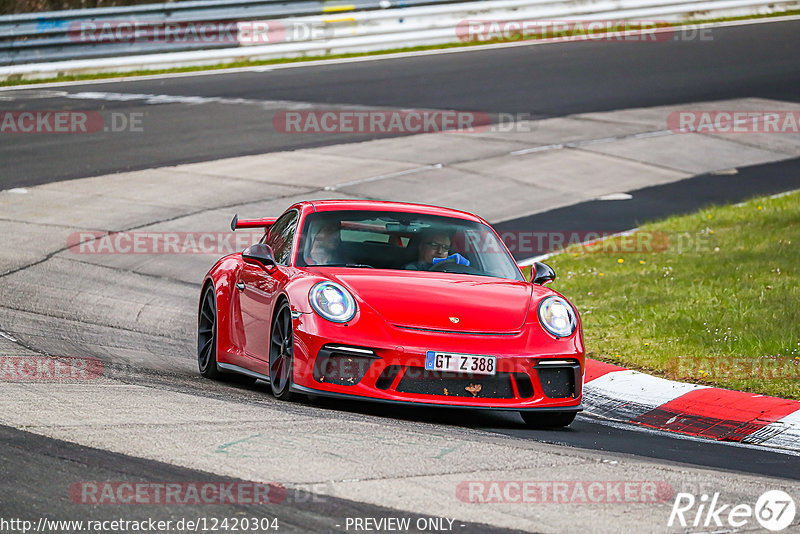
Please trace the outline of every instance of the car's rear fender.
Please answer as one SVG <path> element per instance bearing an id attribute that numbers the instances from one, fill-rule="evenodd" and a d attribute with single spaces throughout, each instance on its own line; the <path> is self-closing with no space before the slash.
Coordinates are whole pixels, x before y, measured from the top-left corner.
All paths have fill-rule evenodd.
<path id="1" fill-rule="evenodd" d="M 232 254 L 221 259 L 209 270 L 204 281 L 204 289 L 209 284 L 213 285 L 215 294 L 217 313 L 217 361 L 224 363 L 240 364 L 244 355 L 244 331 L 238 299 L 238 292 L 234 291 L 236 277 L 243 264 L 240 254 Z"/>

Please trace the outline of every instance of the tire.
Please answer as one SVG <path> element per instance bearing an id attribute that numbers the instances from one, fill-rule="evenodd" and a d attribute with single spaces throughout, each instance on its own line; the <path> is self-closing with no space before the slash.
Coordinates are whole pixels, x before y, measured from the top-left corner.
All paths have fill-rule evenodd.
<path id="1" fill-rule="evenodd" d="M 198 331 L 197 346 L 198 366 L 200 374 L 206 378 L 218 380 L 222 378 L 222 373 L 218 370 L 217 363 L 217 311 L 213 284 L 209 284 L 204 290 L 198 315 Z"/>
<path id="2" fill-rule="evenodd" d="M 520 413 L 523 419 L 528 426 L 532 428 L 561 428 L 569 426 L 576 417 L 577 412 L 546 412 L 526 411 Z"/>
<path id="3" fill-rule="evenodd" d="M 270 337 L 269 360 L 270 382 L 273 395 L 280 400 L 289 400 L 293 397 L 291 391 L 293 372 L 293 362 L 294 342 L 290 304 L 284 300 L 278 307 L 273 320 Z"/>

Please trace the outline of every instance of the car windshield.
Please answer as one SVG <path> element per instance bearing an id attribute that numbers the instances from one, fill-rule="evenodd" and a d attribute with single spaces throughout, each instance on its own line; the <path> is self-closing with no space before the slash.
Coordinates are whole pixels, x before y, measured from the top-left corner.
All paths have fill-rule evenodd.
<path id="1" fill-rule="evenodd" d="M 491 228 L 484 224 L 456 218 L 389 211 L 336 211 L 311 213 L 305 218 L 296 261 L 297 266 L 328 266 L 459 273 L 522 280 L 519 270 L 503 244 Z"/>

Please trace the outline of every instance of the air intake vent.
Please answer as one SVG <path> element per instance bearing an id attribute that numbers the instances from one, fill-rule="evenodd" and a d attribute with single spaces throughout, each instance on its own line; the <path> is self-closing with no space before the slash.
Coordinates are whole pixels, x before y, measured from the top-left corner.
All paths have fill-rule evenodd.
<path id="1" fill-rule="evenodd" d="M 367 349 L 353 348 L 341 346 L 324 346 L 319 352 L 315 361 L 313 375 L 316 382 L 343 385 L 355 385 L 363 378 L 372 362 L 377 358 L 373 351 Z"/>
<path id="2" fill-rule="evenodd" d="M 581 374 L 580 365 L 574 361 L 552 361 L 542 360 L 535 368 L 545 396 L 549 398 L 576 398 L 580 393 L 577 386 L 579 384 Z"/>

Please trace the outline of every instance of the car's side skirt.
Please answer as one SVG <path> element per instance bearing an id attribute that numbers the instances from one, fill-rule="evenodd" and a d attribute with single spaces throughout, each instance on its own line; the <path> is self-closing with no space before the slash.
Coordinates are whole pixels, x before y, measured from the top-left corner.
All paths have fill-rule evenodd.
<path id="1" fill-rule="evenodd" d="M 254 378 L 266 381 L 271 380 L 268 376 L 252 371 L 236 365 L 227 363 L 217 362 L 217 365 L 221 370 L 245 375 Z"/>

